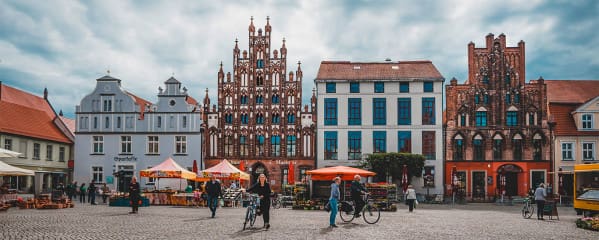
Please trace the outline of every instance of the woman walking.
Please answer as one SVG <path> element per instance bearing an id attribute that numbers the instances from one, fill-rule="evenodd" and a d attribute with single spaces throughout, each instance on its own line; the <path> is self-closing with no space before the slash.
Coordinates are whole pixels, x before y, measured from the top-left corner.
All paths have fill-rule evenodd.
<path id="1" fill-rule="evenodd" d="M 87 186 L 86 188 L 85 183 L 82 183 L 82 184 L 79 189 L 79 197 L 80 203 L 85 203 L 85 196 L 87 193 Z"/>
<path id="2" fill-rule="evenodd" d="M 138 208 L 140 204 L 141 199 L 140 194 L 140 187 L 136 180 L 136 176 L 132 177 L 131 182 L 129 186 L 129 195 L 131 203 L 132 210 L 129 214 L 135 214 L 138 212 Z"/>
<path id="3" fill-rule="evenodd" d="M 330 227 L 333 228 L 339 227 L 335 224 L 336 222 L 336 217 L 338 210 L 338 203 L 340 196 L 339 186 L 340 182 L 340 177 L 335 177 L 332 184 L 331 185 L 331 194 L 329 200 L 330 210 L 331 208 L 330 217 Z"/>
<path id="4" fill-rule="evenodd" d="M 538 220 L 544 220 L 544 213 L 545 197 L 547 196 L 545 188 L 543 183 L 541 183 L 535 191 L 534 195 L 535 197 L 535 201 L 537 205 L 537 216 Z"/>
<path id="5" fill-rule="evenodd" d="M 250 192 L 255 193 L 259 195 L 260 205 L 259 210 L 263 216 L 264 224 L 264 228 L 269 229 L 270 228 L 269 219 L 270 219 L 269 212 L 271 200 L 270 201 L 271 190 L 270 186 L 267 182 L 266 176 L 264 174 L 260 174 L 258 180 L 260 180 L 246 191 Z"/>
<path id="6" fill-rule="evenodd" d="M 408 187 L 406 193 L 406 202 L 409 207 L 409 212 L 413 212 L 414 206 L 415 208 L 416 197 L 416 193 L 412 185 L 408 185 Z"/>

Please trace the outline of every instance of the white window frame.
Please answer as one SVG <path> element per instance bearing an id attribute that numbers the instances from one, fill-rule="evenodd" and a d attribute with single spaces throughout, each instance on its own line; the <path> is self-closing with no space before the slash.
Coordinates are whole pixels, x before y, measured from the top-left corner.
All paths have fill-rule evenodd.
<path id="1" fill-rule="evenodd" d="M 33 143 L 33 152 L 32 159 L 36 160 L 40 160 L 41 156 L 41 144 L 39 143 Z M 37 145 L 37 149 L 36 151 L 36 147 Z"/>
<path id="2" fill-rule="evenodd" d="M 126 135 L 125 136 L 121 136 L 119 137 L 120 143 L 119 147 L 120 146 L 119 150 L 120 154 L 131 154 L 132 152 L 132 136 Z"/>
<path id="3" fill-rule="evenodd" d="M 595 142 L 582 142 L 582 160 L 585 161 L 594 161 L 595 159 L 595 153 L 596 155 L 595 148 Z M 590 152 L 591 150 L 591 158 L 586 158 L 585 156 L 585 152 L 590 150 L 586 149 L 585 150 L 585 146 L 586 144 L 590 144 L 591 147 Z"/>
<path id="4" fill-rule="evenodd" d="M 187 154 L 187 144 L 186 137 L 188 136 L 175 136 L 175 148 L 174 150 L 175 154 Z M 179 149 L 179 144 L 181 144 L 181 149 Z M 179 141 L 178 138 L 181 138 Z M 185 151 L 180 151 L 180 150 L 184 150 Z"/>
<path id="5" fill-rule="evenodd" d="M 94 154 L 103 154 L 104 152 L 104 148 L 103 143 L 104 145 L 103 136 L 92 136 L 92 151 L 90 151 Z M 99 147 L 101 147 L 101 151 L 95 151 L 100 148 L 96 148 L 96 144 Z"/>
<path id="6" fill-rule="evenodd" d="M 46 147 L 46 160 L 49 161 L 53 161 L 54 150 L 53 145 L 49 144 L 47 144 Z"/>
<path id="7" fill-rule="evenodd" d="M 584 130 L 589 130 L 594 129 L 593 118 L 593 114 L 582 114 L 581 119 L 581 128 Z M 585 116 L 589 116 L 590 119 L 585 120 Z M 587 127 L 585 127 L 585 123 L 588 123 L 589 126 Z"/>
<path id="8" fill-rule="evenodd" d="M 155 135 L 151 135 L 153 136 L 147 136 L 146 141 L 147 139 L 146 149 L 146 153 L 149 154 L 159 154 L 159 143 L 160 139 L 159 136 Z M 154 138 L 155 136 L 156 140 L 151 139 L 149 138 Z M 153 147 L 151 146 L 155 144 L 155 146 Z M 150 151 L 153 149 L 155 151 Z"/>
<path id="9" fill-rule="evenodd" d="M 575 159 L 575 143 L 573 142 L 561 142 L 560 147 L 561 147 L 562 161 L 574 161 Z M 563 158 L 564 154 L 564 144 L 570 144 L 570 148 L 568 151 L 570 152 L 571 158 Z"/>
<path id="10" fill-rule="evenodd" d="M 65 162 L 66 156 L 66 147 L 62 146 L 59 146 L 59 157 L 58 161 L 61 162 Z"/>
<path id="11" fill-rule="evenodd" d="M 103 183 L 104 173 L 103 166 L 92 166 L 91 169 L 91 180 L 96 180 L 95 183 Z"/>
<path id="12" fill-rule="evenodd" d="M 544 183 L 547 183 L 548 179 L 547 174 L 547 170 L 545 169 L 530 169 L 529 172 L 529 177 L 528 184 L 533 184 L 533 172 L 543 172 L 544 180 L 543 178 Z M 530 188 L 534 188 L 537 186 L 527 186 Z"/>

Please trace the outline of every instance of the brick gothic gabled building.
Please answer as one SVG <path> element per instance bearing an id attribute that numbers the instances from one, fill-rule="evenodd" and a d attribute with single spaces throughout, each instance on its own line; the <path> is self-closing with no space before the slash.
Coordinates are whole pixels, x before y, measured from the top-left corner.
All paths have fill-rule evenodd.
<path id="1" fill-rule="evenodd" d="M 316 99 L 313 93 L 310 107 L 301 105 L 302 95 L 302 72 L 299 61 L 295 73 L 291 71 L 287 74 L 287 51 L 284 38 L 280 49 L 271 50 L 271 27 L 268 17 L 264 31 L 255 27 L 252 18 L 249 28 L 249 49 L 241 52 L 236 39 L 233 51 L 233 72 L 223 73 L 222 62 L 218 74 L 218 107 L 214 106 L 210 110 L 210 101 L 207 90 L 204 102 L 204 115 L 207 128 L 205 135 L 205 156 L 206 169 L 226 159 L 238 166 L 244 160 L 245 170 L 250 173 L 254 182 L 259 173 L 265 173 L 274 189 L 280 189 L 282 183 L 287 183 L 289 163 L 293 161 L 295 181 L 301 181 L 305 175 L 305 171 L 315 167 L 314 143 L 315 125 L 315 107 Z"/>
<path id="2" fill-rule="evenodd" d="M 530 188 L 546 181 L 550 164 L 550 135 L 547 118 L 546 86 L 542 78 L 525 84 L 525 44 L 521 40 L 516 47 L 507 47 L 505 35 L 501 34 L 497 39 L 492 33 L 486 36 L 486 47 L 476 48 L 473 42 L 468 44 L 468 80 L 463 84 L 458 84 L 454 77 L 446 87 L 446 120 L 445 145 L 446 151 L 445 182 L 448 186 L 457 179 L 452 179 L 452 170 L 456 170 L 459 189 L 469 198 L 481 198 L 498 194 L 505 190 L 506 195 L 525 195 Z"/>

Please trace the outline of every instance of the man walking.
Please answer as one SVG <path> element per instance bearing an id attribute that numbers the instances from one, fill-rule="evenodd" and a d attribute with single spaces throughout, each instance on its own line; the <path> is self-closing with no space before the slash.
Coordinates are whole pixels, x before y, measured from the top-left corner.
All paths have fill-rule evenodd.
<path id="1" fill-rule="evenodd" d="M 206 190 L 208 198 L 208 206 L 211 212 L 211 217 L 214 218 L 218 202 L 218 199 L 221 195 L 221 184 L 217 181 L 215 176 L 213 175 L 212 174 L 211 179 L 207 184 L 206 182 Z"/>
<path id="2" fill-rule="evenodd" d="M 96 195 L 96 191 L 97 189 L 95 185 L 95 180 L 92 180 L 88 188 L 88 200 L 91 204 L 92 205 L 96 205 L 95 199 Z"/>

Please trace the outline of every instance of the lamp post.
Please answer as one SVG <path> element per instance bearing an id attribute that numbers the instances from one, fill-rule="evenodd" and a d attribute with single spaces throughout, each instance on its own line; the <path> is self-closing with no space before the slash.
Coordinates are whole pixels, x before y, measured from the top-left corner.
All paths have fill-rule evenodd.
<path id="1" fill-rule="evenodd" d="M 552 173 L 549 180 L 549 184 L 553 187 L 553 181 L 555 176 L 555 172 L 554 167 L 555 169 L 555 162 L 554 164 L 555 159 L 554 152 L 554 131 L 555 127 L 557 124 L 554 119 L 552 114 L 549 118 L 548 125 L 550 133 L 550 172 Z"/>

